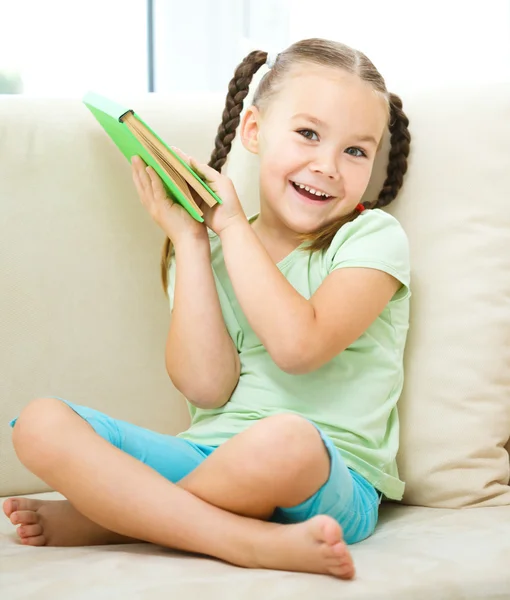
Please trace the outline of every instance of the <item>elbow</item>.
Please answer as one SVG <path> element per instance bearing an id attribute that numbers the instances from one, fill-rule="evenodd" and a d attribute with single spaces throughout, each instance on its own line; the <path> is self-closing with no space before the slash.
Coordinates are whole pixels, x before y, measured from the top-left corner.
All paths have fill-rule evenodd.
<path id="1" fill-rule="evenodd" d="M 220 408 L 225 405 L 228 401 L 231 394 L 219 395 L 209 394 L 202 392 L 200 394 L 194 395 L 189 395 L 183 394 L 187 400 L 197 408 L 205 410 L 211 410 L 215 409 Z"/>
<path id="2" fill-rule="evenodd" d="M 334 349 L 318 342 L 314 344 L 308 337 L 308 339 L 296 340 L 285 348 L 281 348 L 276 352 L 269 352 L 275 363 L 280 369 L 286 373 L 293 375 L 304 375 L 316 371 L 346 349 L 348 345 L 343 345 L 339 348 Z"/>
<path id="3" fill-rule="evenodd" d="M 279 349 L 280 350 L 272 355 L 273 360 L 278 367 L 279 368 L 286 373 L 293 375 L 301 375 L 306 374 L 318 368 L 315 364 L 313 357 L 310 352 L 310 348 L 303 344 L 293 344 L 292 347 Z"/>
<path id="4" fill-rule="evenodd" d="M 208 410 L 220 408 L 226 404 L 229 400 L 238 383 L 240 370 L 239 365 L 236 364 L 233 372 L 224 373 L 224 377 L 220 378 L 211 374 L 205 374 L 201 377 L 184 377 L 182 371 L 177 368 L 172 369 L 170 364 L 167 363 L 167 373 L 174 386 L 186 399 L 189 402 L 198 408 Z"/>
<path id="5" fill-rule="evenodd" d="M 308 363 L 300 359 L 295 359 L 293 360 L 287 360 L 276 364 L 281 370 L 288 374 L 295 375 L 301 375 L 306 374 L 316 369 Z"/>
<path id="6" fill-rule="evenodd" d="M 198 408 L 207 410 L 219 408 L 225 405 L 228 401 L 233 390 L 229 390 L 224 386 L 211 385 L 210 382 L 202 382 L 198 381 L 192 382 L 188 381 L 181 381 L 179 377 L 169 373 L 169 376 L 174 386 L 186 399 L 189 402 Z"/>
<path id="7" fill-rule="evenodd" d="M 174 386 L 186 399 L 186 400 L 196 407 L 201 409 L 210 410 L 222 407 L 227 403 L 232 392 L 209 385 L 197 385 L 197 383 L 181 382 L 178 378 L 169 376 Z"/>

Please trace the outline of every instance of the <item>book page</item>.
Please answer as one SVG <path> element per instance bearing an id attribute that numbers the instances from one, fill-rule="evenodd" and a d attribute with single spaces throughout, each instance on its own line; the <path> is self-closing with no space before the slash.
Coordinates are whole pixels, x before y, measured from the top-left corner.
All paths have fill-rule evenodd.
<path id="1" fill-rule="evenodd" d="M 207 205 L 211 207 L 218 203 L 216 200 L 184 166 L 165 147 L 131 112 L 123 117 L 123 121 L 129 127 L 132 132 L 141 135 L 144 141 L 151 144 L 151 147 L 158 150 L 158 156 L 163 160 L 165 164 L 172 168 L 173 172 L 177 172 L 198 195 L 205 201 Z"/>

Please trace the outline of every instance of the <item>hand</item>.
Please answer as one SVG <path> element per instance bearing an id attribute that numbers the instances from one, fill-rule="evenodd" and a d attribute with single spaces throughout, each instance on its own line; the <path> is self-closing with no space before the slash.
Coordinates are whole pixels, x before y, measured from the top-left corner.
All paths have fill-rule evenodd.
<path id="1" fill-rule="evenodd" d="M 194 193 L 195 200 L 203 212 L 203 217 L 206 225 L 218 235 L 234 223 L 243 222 L 249 223 L 240 202 L 233 184 L 231 180 L 206 164 L 199 163 L 193 158 L 187 155 L 177 148 L 172 146 L 172 150 L 178 154 L 196 173 L 222 200 L 222 204 L 217 204 L 212 207 L 210 207 L 200 198 Z"/>
<path id="2" fill-rule="evenodd" d="M 153 169 L 147 166 L 139 156 L 133 156 L 131 160 L 133 180 L 142 203 L 154 220 L 172 241 L 176 246 L 183 237 L 198 239 L 203 239 L 208 242 L 207 230 L 204 224 L 197 221 L 179 204 L 171 199 L 167 194 L 161 179 Z"/>

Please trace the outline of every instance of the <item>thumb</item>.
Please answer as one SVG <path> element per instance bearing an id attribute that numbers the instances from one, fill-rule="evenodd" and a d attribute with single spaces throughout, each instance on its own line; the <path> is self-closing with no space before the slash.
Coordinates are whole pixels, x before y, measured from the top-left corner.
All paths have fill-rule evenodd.
<path id="1" fill-rule="evenodd" d="M 181 150 L 175 146 L 171 146 L 171 148 L 175 153 L 179 155 L 181 159 L 187 163 L 195 172 L 200 178 L 207 182 L 213 182 L 217 180 L 219 173 L 214 169 L 210 167 L 206 164 L 201 163 L 192 157 L 186 154 Z"/>

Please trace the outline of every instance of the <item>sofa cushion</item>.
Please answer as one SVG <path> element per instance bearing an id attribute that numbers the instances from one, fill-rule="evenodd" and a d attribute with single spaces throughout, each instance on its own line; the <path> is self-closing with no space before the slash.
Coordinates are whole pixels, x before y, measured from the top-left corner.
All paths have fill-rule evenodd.
<path id="1" fill-rule="evenodd" d="M 149 544 L 79 548 L 28 547 L 18 543 L 14 528 L 2 513 L 0 517 L 0 588 L 4 598 L 11 600 L 33 598 L 44 600 L 79 598 L 138 600 L 142 598 L 192 600 L 201 596 L 211 600 L 272 600 L 309 600 L 313 598 L 324 600 L 393 600 L 401 598 L 420 600 L 447 598 L 451 600 L 500 600 L 507 597 L 510 584 L 508 561 L 510 554 L 510 507 L 498 507 L 456 510 L 387 505 L 382 507 L 380 521 L 375 534 L 363 542 L 349 546 L 358 570 L 356 579 L 348 582 L 325 576 L 238 568 L 216 560 L 176 552 Z M 36 496 L 61 499 L 57 493 Z"/>
<path id="2" fill-rule="evenodd" d="M 401 444 L 398 459 L 400 473 L 407 485 L 404 502 L 431 507 L 454 507 L 510 504 L 509 457 L 504 447 L 510 435 L 510 212 L 508 208 L 510 184 L 510 83 L 424 91 L 398 91 L 410 120 L 412 147 L 408 171 L 399 198 L 387 208 L 402 223 L 410 239 L 412 272 L 411 324 L 406 353 L 406 383 L 400 402 Z M 256 212 L 258 199 L 257 158 L 245 152 L 237 138 L 227 168 L 248 211 Z M 387 162 L 388 142 L 387 136 L 364 199 L 374 199 L 382 186 Z"/>

